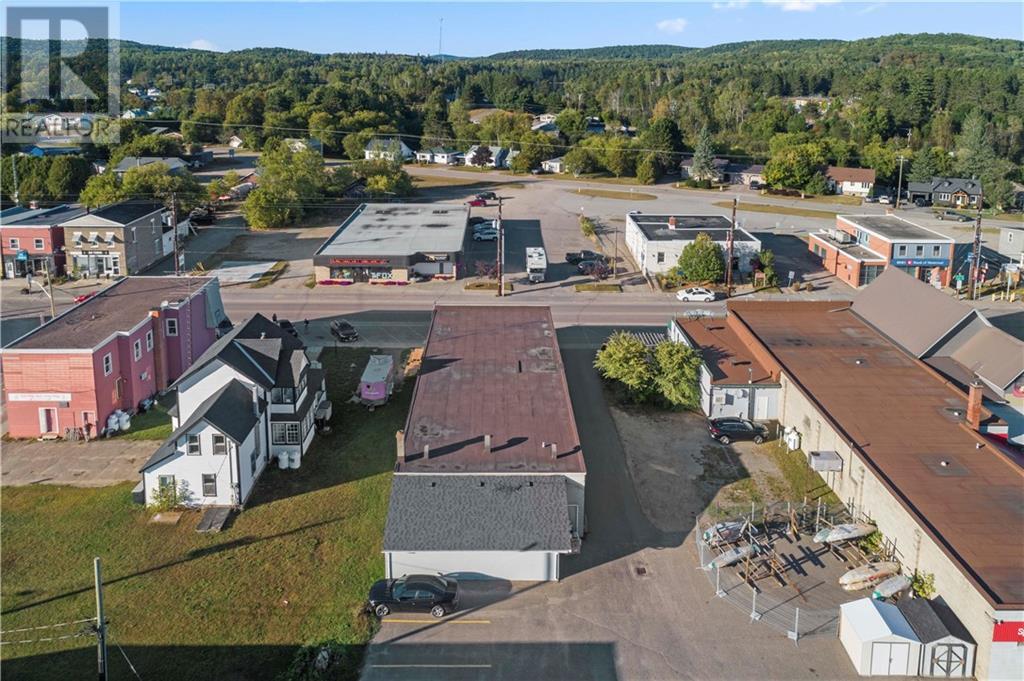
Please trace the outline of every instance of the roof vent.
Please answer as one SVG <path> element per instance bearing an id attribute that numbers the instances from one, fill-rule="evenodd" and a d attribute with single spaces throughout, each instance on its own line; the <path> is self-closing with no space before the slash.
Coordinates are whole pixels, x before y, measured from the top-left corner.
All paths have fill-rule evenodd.
<path id="1" fill-rule="evenodd" d="M 862 365 L 866 364 L 866 360 L 863 358 L 856 358 L 853 362 L 857 365 Z"/>

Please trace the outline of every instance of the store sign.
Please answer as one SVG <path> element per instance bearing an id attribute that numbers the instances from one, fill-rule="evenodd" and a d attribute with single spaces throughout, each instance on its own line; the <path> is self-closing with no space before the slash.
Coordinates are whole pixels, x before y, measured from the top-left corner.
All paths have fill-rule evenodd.
<path id="1" fill-rule="evenodd" d="M 29 254 L 27 250 L 22 249 L 17 252 L 15 260 L 20 261 L 27 261 L 29 258 Z"/>
<path id="2" fill-rule="evenodd" d="M 1024 622 L 1018 621 L 1013 621 L 1009 622 L 1002 622 L 994 624 L 993 635 L 992 642 L 1024 643 Z"/>
<path id="3" fill-rule="evenodd" d="M 14 402 L 71 402 L 71 393 L 10 393 L 8 396 L 9 401 Z"/>
<path id="4" fill-rule="evenodd" d="M 358 266 L 389 265 L 389 261 L 386 259 L 376 259 L 344 258 L 331 258 L 329 264 L 333 266 Z"/>
<path id="5" fill-rule="evenodd" d="M 896 258 L 891 261 L 893 265 L 903 267 L 945 267 L 949 265 L 949 259 L 933 258 Z"/>

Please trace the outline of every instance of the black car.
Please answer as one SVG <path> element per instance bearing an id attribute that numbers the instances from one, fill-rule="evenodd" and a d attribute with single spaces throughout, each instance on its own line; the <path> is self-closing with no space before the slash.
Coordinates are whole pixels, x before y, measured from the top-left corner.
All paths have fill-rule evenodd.
<path id="1" fill-rule="evenodd" d="M 369 592 L 367 610 L 382 618 L 390 613 L 403 611 L 426 612 L 439 619 L 457 609 L 459 597 L 458 584 L 454 578 L 430 575 L 406 575 L 401 578 L 380 580 L 374 583 Z"/>
<path id="2" fill-rule="evenodd" d="M 469 218 L 468 223 L 469 226 L 474 226 L 486 222 L 490 222 L 492 218 L 488 218 L 481 216 L 475 216 Z"/>
<path id="3" fill-rule="evenodd" d="M 475 198 L 487 201 L 488 200 L 497 200 L 498 198 L 497 194 L 493 192 L 483 192 L 478 194 L 477 194 Z"/>
<path id="4" fill-rule="evenodd" d="M 608 256 L 588 250 L 583 250 L 578 252 L 568 252 L 565 257 L 565 262 L 573 264 L 578 264 L 584 261 L 598 261 L 605 262 Z"/>
<path id="5" fill-rule="evenodd" d="M 353 342 L 359 339 L 359 335 L 355 328 L 345 319 L 331 321 L 329 325 L 331 333 L 341 342 Z"/>
<path id="6" fill-rule="evenodd" d="M 298 333 L 293 324 L 290 320 L 284 319 L 279 319 L 278 324 L 281 329 L 289 333 L 298 339 Z"/>
<path id="7" fill-rule="evenodd" d="M 708 420 L 708 428 L 712 438 L 726 445 L 733 441 L 746 440 L 751 440 L 758 445 L 768 439 L 769 433 L 768 429 L 763 425 L 754 423 L 746 419 L 735 417 L 724 417 Z"/>

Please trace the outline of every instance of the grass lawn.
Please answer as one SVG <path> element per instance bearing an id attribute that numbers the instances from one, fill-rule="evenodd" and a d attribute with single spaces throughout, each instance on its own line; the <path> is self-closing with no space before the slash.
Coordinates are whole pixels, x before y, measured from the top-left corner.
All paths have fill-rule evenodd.
<path id="1" fill-rule="evenodd" d="M 820 498 L 823 502 L 830 505 L 839 503 L 839 499 L 826 484 L 819 474 L 808 466 L 806 454 L 799 450 L 790 452 L 782 441 L 774 441 L 763 446 L 764 451 L 766 451 L 774 462 L 789 488 L 789 498 L 795 501 L 799 501 L 806 497 L 809 503 Z"/>
<path id="2" fill-rule="evenodd" d="M 576 284 L 574 288 L 576 292 L 602 292 L 621 293 L 622 289 L 621 284 L 607 283 L 584 283 L 582 284 Z"/>
<path id="3" fill-rule="evenodd" d="M 131 418 L 131 429 L 117 437 L 129 440 L 166 440 L 172 432 L 170 416 L 162 406 L 155 404 L 148 412 L 137 414 Z"/>
<path id="4" fill-rule="evenodd" d="M 478 184 L 478 180 L 472 178 L 440 176 L 436 175 L 411 175 L 414 188 L 419 189 L 426 189 L 438 187 L 459 186 Z"/>
<path id="5" fill-rule="evenodd" d="M 808 196 L 801 200 L 805 201 L 817 203 L 836 204 L 854 206 L 860 206 L 864 203 L 860 197 L 845 195 L 822 195 L 820 196 Z"/>
<path id="6" fill-rule="evenodd" d="M 831 211 L 799 208 L 757 203 L 750 203 L 741 201 L 738 205 L 738 211 L 746 211 L 788 215 L 817 218 L 830 219 L 834 219 L 838 213 Z M 713 203 L 715 206 L 723 208 L 732 208 L 732 201 L 721 201 Z"/>
<path id="7" fill-rule="evenodd" d="M 187 512 L 176 526 L 148 524 L 149 513 L 129 501 L 132 483 L 97 489 L 39 486 L 4 489 L 0 506 L 3 537 L 1 605 L 4 630 L 82 619 L 93 615 L 92 557 L 103 559 L 106 603 L 112 641 L 123 646 L 142 679 L 275 679 L 288 669 L 294 659 L 311 657 L 303 646 L 330 642 L 343 662 L 330 678 L 354 679 L 364 647 L 375 627 L 359 610 L 371 582 L 383 576 L 381 545 L 394 457 L 394 432 L 403 426 L 413 386 L 408 382 L 389 405 L 372 413 L 345 401 L 356 385 L 370 351 L 362 349 L 326 350 L 323 359 L 334 407 L 333 433 L 317 437 L 299 470 L 268 469 L 263 475 L 248 508 L 222 534 L 196 534 L 199 513 Z M 4 675 L 13 679 L 84 679 L 95 670 L 95 639 L 84 637 L 63 641 L 2 646 Z M 116 646 L 110 645 L 111 680 L 134 679 Z"/>
<path id="8" fill-rule="evenodd" d="M 659 197 L 653 194 L 638 192 L 622 191 L 599 189 L 579 188 L 575 190 L 564 190 L 569 193 L 602 198 L 625 200 L 646 201 L 655 200 Z"/>

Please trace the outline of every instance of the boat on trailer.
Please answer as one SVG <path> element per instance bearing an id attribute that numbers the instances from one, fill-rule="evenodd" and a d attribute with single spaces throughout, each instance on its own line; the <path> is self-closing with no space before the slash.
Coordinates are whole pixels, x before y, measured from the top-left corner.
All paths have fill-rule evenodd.
<path id="1" fill-rule="evenodd" d="M 848 541 L 869 535 L 876 530 L 875 526 L 865 523 L 849 523 L 845 524 L 836 525 L 830 528 L 825 528 L 817 532 L 814 536 L 814 541 L 818 543 L 835 543 L 843 541 Z"/>
<path id="2" fill-rule="evenodd" d="M 839 578 L 839 584 L 844 590 L 853 591 L 875 586 L 900 573 L 900 565 L 895 562 L 882 561 L 870 563 L 848 571 Z"/>

